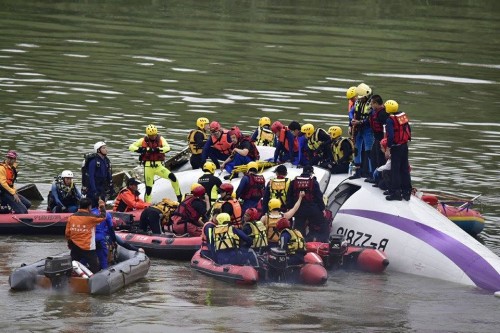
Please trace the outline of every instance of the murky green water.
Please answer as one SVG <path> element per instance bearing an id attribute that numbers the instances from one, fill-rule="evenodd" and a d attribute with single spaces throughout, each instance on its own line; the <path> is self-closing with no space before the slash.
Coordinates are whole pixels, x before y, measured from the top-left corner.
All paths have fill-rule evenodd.
<path id="1" fill-rule="evenodd" d="M 414 186 L 482 195 L 482 208 L 488 222 L 481 238 L 498 254 L 500 250 L 500 170 L 500 124 L 498 91 L 500 68 L 499 9 L 497 1 L 362 1 L 354 3 L 339 1 L 13 1 L 2 0 L 0 8 L 0 78 L 1 154 L 11 148 L 21 152 L 20 183 L 47 183 L 63 169 L 79 170 L 83 154 L 98 140 L 108 141 L 115 170 L 135 167 L 137 157 L 126 150 L 129 144 L 141 136 L 147 123 L 155 123 L 176 152 L 186 146 L 186 136 L 200 115 L 220 121 L 226 127 L 236 124 L 246 131 L 254 130 L 261 115 L 287 122 L 293 119 L 324 127 L 339 125 L 347 129 L 345 89 L 364 81 L 385 99 L 396 99 L 411 118 L 414 136 L 410 153 Z M 56 252 L 65 246 L 61 238 L 44 240 L 2 236 L 0 246 L 7 255 L 0 262 L 3 277 L 0 291 L 5 295 L 0 318 L 13 331 L 108 331 L 116 327 L 123 331 L 292 331 L 421 331 L 493 332 L 498 324 L 493 309 L 499 306 L 491 296 L 443 283 L 399 275 L 369 276 L 357 273 L 338 273 L 322 288 L 266 286 L 248 290 L 236 289 L 191 272 L 184 263 L 155 261 L 147 281 L 109 298 L 54 296 L 39 292 L 27 294 L 9 293 L 6 280 L 11 268 Z"/>

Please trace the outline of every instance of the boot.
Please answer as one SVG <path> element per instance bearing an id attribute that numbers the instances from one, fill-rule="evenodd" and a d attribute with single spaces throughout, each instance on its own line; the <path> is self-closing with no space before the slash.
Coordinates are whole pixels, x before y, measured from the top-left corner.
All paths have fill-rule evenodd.
<path id="1" fill-rule="evenodd" d="M 400 191 L 395 191 L 393 194 L 386 196 L 386 200 L 391 201 L 402 201 L 402 196 Z"/>
<path id="2" fill-rule="evenodd" d="M 403 199 L 407 201 L 409 201 L 411 197 L 411 193 L 407 192 L 404 192 L 402 195 Z"/>
<path id="3" fill-rule="evenodd" d="M 385 190 L 383 193 L 383 195 L 391 195 L 392 193 L 393 192 L 389 190 Z"/>

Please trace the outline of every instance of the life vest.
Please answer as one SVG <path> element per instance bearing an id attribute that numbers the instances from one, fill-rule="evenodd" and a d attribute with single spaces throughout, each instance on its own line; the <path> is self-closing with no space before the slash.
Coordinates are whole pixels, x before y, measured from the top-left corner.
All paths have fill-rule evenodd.
<path id="1" fill-rule="evenodd" d="M 195 135 L 198 133 L 202 133 L 204 138 L 202 143 L 205 143 L 207 139 L 207 134 L 203 131 L 199 129 L 193 129 L 195 130 L 191 130 L 187 137 L 188 141 L 188 145 L 190 150 L 192 154 L 194 154 L 198 155 L 202 153 L 202 147 L 199 148 L 197 144 L 194 140 Z"/>
<path id="2" fill-rule="evenodd" d="M 5 168 L 6 178 L 7 185 L 12 188 L 14 188 L 14 183 L 17 178 L 17 172 L 16 168 L 7 164 L 3 162 L 1 164 L 0 162 L 0 166 L 2 166 Z"/>
<path id="3" fill-rule="evenodd" d="M 128 207 L 126 203 L 124 202 L 122 197 L 127 193 L 125 192 L 131 192 L 136 200 L 136 202 L 138 198 L 138 194 L 134 193 L 127 187 L 126 187 L 122 189 L 121 189 L 118 194 L 115 200 L 113 211 L 125 212 L 132 211 L 132 209 Z"/>
<path id="4" fill-rule="evenodd" d="M 354 118 L 362 121 L 368 118 L 371 108 L 370 104 L 370 100 L 365 101 L 367 102 L 362 102 L 359 98 L 355 103 L 355 105 Z"/>
<path id="5" fill-rule="evenodd" d="M 281 130 L 278 137 L 278 141 L 282 143 L 287 151 L 290 152 L 290 149 L 286 134 L 288 131 L 288 127 L 286 126 L 281 129 Z M 294 143 L 293 152 L 298 152 L 299 150 L 298 138 L 296 137 L 294 137 Z"/>
<path id="6" fill-rule="evenodd" d="M 212 226 L 214 227 L 209 229 L 213 232 L 216 226 L 215 222 L 209 221 L 205 223 L 205 224 L 203 227 L 201 237 L 202 242 L 201 245 L 201 250 L 204 251 L 208 251 L 209 249 L 208 244 L 210 235 L 205 234 L 205 231 L 208 225 Z"/>
<path id="7" fill-rule="evenodd" d="M 281 231 L 281 232 L 285 231 L 289 232 L 290 236 L 291 236 L 290 240 L 287 245 L 287 254 L 294 254 L 298 252 L 299 251 L 305 251 L 305 240 L 303 236 L 299 230 L 296 230 L 287 228 Z"/>
<path id="8" fill-rule="evenodd" d="M 283 217 L 283 213 L 278 213 L 278 215 L 272 215 L 269 213 L 267 214 L 266 215 L 266 219 L 267 223 L 266 224 L 267 232 L 267 236 L 268 242 L 272 242 L 277 243 L 279 240 L 279 233 L 276 229 L 277 222 Z"/>
<path id="9" fill-rule="evenodd" d="M 319 140 L 319 133 L 324 132 L 325 135 L 328 135 L 326 131 L 325 130 L 321 128 L 317 128 L 311 137 L 307 139 L 307 144 L 310 150 L 314 151 L 318 149 L 323 142 Z"/>
<path id="10" fill-rule="evenodd" d="M 162 201 L 152 207 L 161 211 L 162 213 L 162 219 L 161 221 L 162 225 L 170 225 L 171 223 L 171 215 L 172 217 L 174 211 L 178 208 L 179 204 L 177 201 L 173 201 L 165 197 Z"/>
<path id="11" fill-rule="evenodd" d="M 297 201 L 299 197 L 299 192 L 304 190 L 305 194 L 305 195 L 302 200 L 304 202 L 313 202 L 314 200 L 314 181 L 312 178 L 308 177 L 297 176 L 293 182 L 294 196 L 294 200 Z"/>
<path id="12" fill-rule="evenodd" d="M 258 200 L 263 197 L 264 193 L 265 184 L 265 180 L 264 176 L 256 174 L 250 172 L 246 174 L 248 176 L 249 180 L 248 186 L 242 194 L 241 197 L 244 200 Z"/>
<path id="13" fill-rule="evenodd" d="M 260 159 L 260 155 L 258 150 L 254 142 L 252 141 L 251 140 L 250 136 L 243 136 L 238 143 L 232 145 L 232 149 L 237 148 L 242 149 L 242 143 L 244 142 L 248 142 L 250 147 L 249 152 L 247 156 L 253 161 L 259 160 Z"/>
<path id="14" fill-rule="evenodd" d="M 233 209 L 233 213 L 231 215 L 231 224 L 237 228 L 241 228 L 242 215 L 242 211 L 241 206 L 238 200 L 232 198 L 228 200 L 220 200 L 216 201 L 212 208 L 212 210 L 217 209 L 215 208 L 221 209 L 222 205 L 227 202 L 231 204 Z"/>
<path id="15" fill-rule="evenodd" d="M 267 229 L 265 225 L 260 221 L 249 221 L 251 222 L 246 222 L 245 225 L 249 225 L 252 231 L 251 236 L 253 240 L 252 247 L 255 248 L 259 248 L 266 247 L 268 246 Z"/>
<path id="16" fill-rule="evenodd" d="M 219 225 L 214 228 L 215 250 L 238 249 L 240 246 L 240 240 L 238 235 L 233 232 L 233 226 L 225 224 L 223 225 Z"/>
<path id="17" fill-rule="evenodd" d="M 290 183 L 290 179 L 286 178 L 274 178 L 269 181 L 270 197 L 270 199 L 279 199 L 283 208 L 286 204 L 286 198 L 288 191 Z"/>
<path id="18" fill-rule="evenodd" d="M 271 129 L 264 127 L 259 127 L 257 130 L 257 134 L 256 145 L 261 146 L 269 146 L 273 147 L 274 145 L 275 135 L 272 131 Z"/>
<path id="19" fill-rule="evenodd" d="M 196 200 L 201 200 L 200 198 L 190 195 L 192 196 L 187 196 L 185 200 L 181 202 L 177 208 L 173 213 L 172 216 L 181 216 L 179 223 L 184 223 L 184 224 L 197 222 L 201 216 L 193 207 L 193 202 Z"/>
<path id="20" fill-rule="evenodd" d="M 157 135 L 155 139 L 151 140 L 148 136 L 145 136 L 142 142 L 142 147 L 151 149 L 163 147 L 161 137 L 160 135 Z M 141 161 L 145 162 L 146 161 L 164 161 L 165 159 L 165 153 L 157 152 L 152 153 L 154 152 L 149 151 L 149 152 L 142 153 L 140 157 Z"/>
<path id="21" fill-rule="evenodd" d="M 212 145 L 212 147 L 218 150 L 223 154 L 226 155 L 230 155 L 232 150 L 231 151 L 232 146 L 231 142 L 228 142 L 228 131 L 226 130 L 222 130 L 222 133 L 218 139 L 215 135 L 211 135 Z"/>
<path id="22" fill-rule="evenodd" d="M 385 112 L 385 108 L 383 107 L 378 110 L 372 113 L 371 117 L 369 119 L 370 125 L 374 133 L 383 133 L 384 130 L 383 125 L 383 124 L 378 121 L 378 116 L 380 112 Z"/>
<path id="23" fill-rule="evenodd" d="M 400 112 L 396 114 L 391 114 L 390 117 L 393 122 L 394 126 L 394 137 L 393 142 L 397 145 L 404 144 L 411 140 L 411 134 L 409 124 L 409 120 L 407 116 L 404 112 Z"/>
<path id="24" fill-rule="evenodd" d="M 334 162 L 338 162 L 340 160 L 344 157 L 344 153 L 342 149 L 341 150 L 342 145 L 345 140 L 349 143 L 352 149 L 353 152 L 354 150 L 354 144 L 351 138 L 340 138 L 340 140 L 336 140 L 332 145 L 333 159 Z M 349 157 L 348 162 L 352 162 L 353 160 L 353 155 L 352 153 Z"/>

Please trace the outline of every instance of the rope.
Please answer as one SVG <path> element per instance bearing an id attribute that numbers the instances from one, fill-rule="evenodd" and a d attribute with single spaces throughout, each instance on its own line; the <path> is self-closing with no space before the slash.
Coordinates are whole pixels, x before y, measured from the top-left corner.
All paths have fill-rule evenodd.
<path id="1" fill-rule="evenodd" d="M 30 227 L 37 228 L 43 228 L 50 227 L 58 223 L 65 222 L 67 221 L 57 221 L 50 224 L 41 226 L 28 223 L 29 222 L 25 222 L 15 216 L 11 217 L 18 222 L 28 226 Z"/>

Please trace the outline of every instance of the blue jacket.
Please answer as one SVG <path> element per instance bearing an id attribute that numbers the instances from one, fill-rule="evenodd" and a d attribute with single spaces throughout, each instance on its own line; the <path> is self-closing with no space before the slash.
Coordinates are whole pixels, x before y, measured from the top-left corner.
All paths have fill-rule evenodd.
<path id="1" fill-rule="evenodd" d="M 116 236 L 114 232 L 114 230 L 111 213 L 107 212 L 106 215 L 106 219 L 102 222 L 96 226 L 95 235 L 95 237 L 96 243 L 100 241 L 105 241 L 109 238 L 111 241 L 116 242 Z M 96 215 L 100 214 L 100 212 L 98 208 L 93 208 L 90 212 Z"/>
<path id="2" fill-rule="evenodd" d="M 203 147 L 202 154 L 202 161 L 206 161 L 206 160 L 208 157 L 209 151 L 212 145 L 213 145 L 212 136 L 208 136 L 208 138 Z M 232 142 L 230 136 L 228 132 L 227 135 L 227 140 L 228 142 Z"/>
<path id="3" fill-rule="evenodd" d="M 89 192 L 93 193 L 100 192 L 104 189 L 106 189 L 112 181 L 112 173 L 110 164 L 108 159 L 102 158 L 99 154 L 96 157 L 89 161 L 88 169 L 89 179 Z M 97 166 L 99 163 L 99 167 Z"/>

